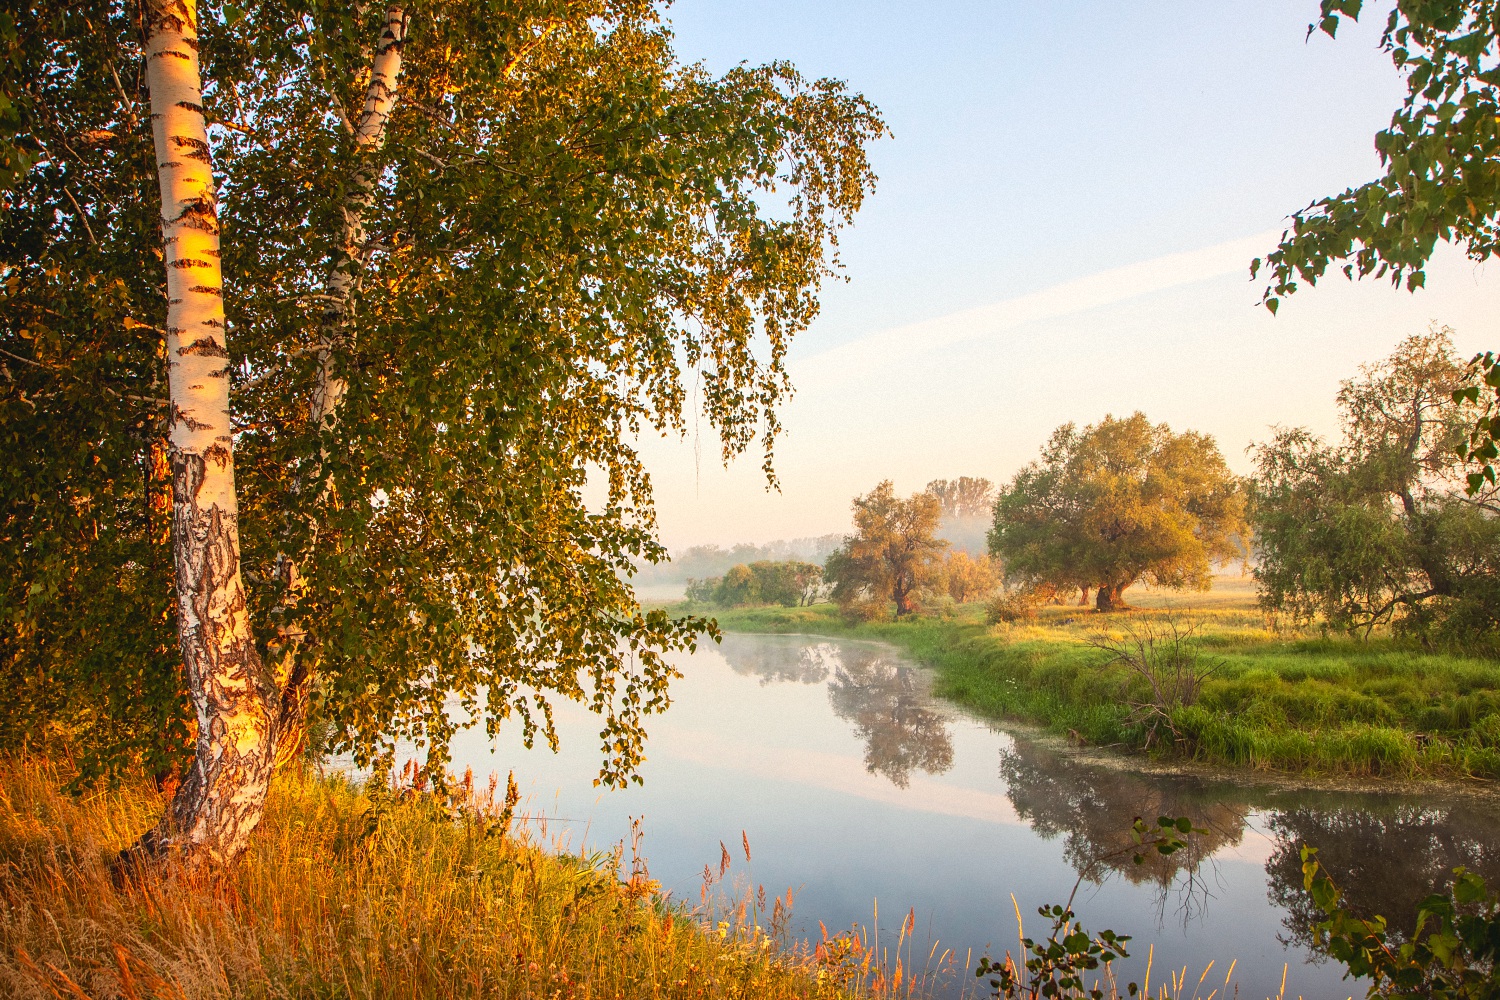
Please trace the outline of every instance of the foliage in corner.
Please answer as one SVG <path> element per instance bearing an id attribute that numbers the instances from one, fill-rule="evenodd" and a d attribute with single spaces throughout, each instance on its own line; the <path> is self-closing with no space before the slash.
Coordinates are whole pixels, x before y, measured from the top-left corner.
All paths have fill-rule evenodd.
<path id="1" fill-rule="evenodd" d="M 1252 281 L 1265 269 L 1268 279 L 1262 302 L 1274 315 L 1282 299 L 1298 290 L 1300 281 L 1314 286 L 1332 265 L 1351 280 L 1373 275 L 1414 290 L 1426 284 L 1425 268 L 1439 242 L 1455 242 L 1475 261 L 1485 261 L 1500 248 L 1500 87 L 1500 4 L 1493 0 L 1399 0 L 1389 12 L 1380 44 L 1406 81 L 1407 93 L 1388 126 L 1374 137 L 1384 176 L 1316 201 L 1294 214 L 1276 249 L 1251 263 Z M 1470 480 L 1471 494 L 1494 482 L 1500 419 L 1496 414 L 1496 398 L 1486 390 L 1500 386 L 1500 358 L 1479 354 L 1470 362 L 1469 383 L 1454 399 L 1478 402 L 1482 391 L 1487 398 L 1485 411 L 1459 453 L 1479 467 Z M 1364 0 L 1321 0 L 1318 20 L 1307 30 L 1334 37 L 1344 19 L 1357 20 L 1365 10 Z"/>
<path id="2" fill-rule="evenodd" d="M 1388 17 L 1380 44 L 1406 79 L 1407 95 L 1388 126 L 1374 138 L 1385 176 L 1316 201 L 1295 214 L 1277 249 L 1252 264 L 1252 278 L 1265 266 L 1269 280 L 1263 301 L 1274 313 L 1280 298 L 1297 291 L 1299 279 L 1313 286 L 1333 264 L 1350 278 L 1374 275 L 1414 289 L 1425 284 L 1425 266 L 1439 241 L 1456 241 L 1476 260 L 1488 259 L 1500 246 L 1500 182 L 1493 165 L 1500 148 L 1500 67 L 1500 5 L 1493 0 L 1398 0 Z M 1333 38 L 1344 19 L 1357 20 L 1365 7 L 1363 0 L 1321 0 L 1320 17 L 1308 32 L 1321 31 Z"/>
<path id="3" fill-rule="evenodd" d="M 1314 940 L 1321 949 L 1346 966 L 1348 976 L 1371 979 L 1368 996 L 1406 1000 L 1495 1000 L 1500 997 L 1500 898 L 1490 892 L 1484 880 L 1460 867 L 1454 870 L 1454 879 L 1445 892 L 1430 895 L 1419 904 L 1415 933 L 1406 941 L 1395 941 L 1382 915 L 1363 920 L 1342 906 L 1342 894 L 1316 860 L 1317 848 L 1302 846 L 1301 855 L 1305 890 L 1327 919 L 1314 926 Z"/>

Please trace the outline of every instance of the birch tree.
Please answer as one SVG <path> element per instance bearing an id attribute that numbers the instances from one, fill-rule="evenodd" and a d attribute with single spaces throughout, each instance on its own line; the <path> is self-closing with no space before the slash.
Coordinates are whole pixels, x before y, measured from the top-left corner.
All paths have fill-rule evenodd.
<path id="1" fill-rule="evenodd" d="M 167 780 L 185 766 L 177 799 L 190 804 L 218 779 L 248 827 L 269 748 L 313 712 L 359 763 L 383 767 L 402 738 L 423 747 L 429 776 L 441 781 L 450 737 L 465 719 L 553 742 L 552 701 L 576 699 L 601 716 L 601 783 L 630 781 L 641 758 L 646 716 L 668 705 L 669 651 L 692 646 L 709 623 L 640 609 L 626 579 L 639 561 L 659 561 L 649 476 L 633 448 L 637 433 L 682 433 L 695 385 L 727 459 L 757 447 L 770 473 L 790 339 L 816 315 L 818 286 L 836 265 L 836 238 L 873 184 L 865 149 L 884 129 L 872 107 L 837 81 L 807 80 L 786 64 L 738 67 L 721 77 L 678 62 L 653 4 L 623 0 L 367 9 L 311 3 L 204 9 L 200 100 L 170 95 L 169 158 L 154 155 L 143 37 L 137 9 L 91 0 L 22 11 L 16 147 L 37 151 L 0 223 L 1 436 L 29 457 L 1 474 L 0 744 L 66 744 L 85 777 L 141 762 Z M 193 502 L 170 506 L 173 529 L 216 516 L 209 606 L 182 592 L 192 564 L 170 558 L 165 502 L 178 453 L 205 458 Z M 223 739 L 195 710 L 231 693 L 241 728 L 223 730 L 254 766 L 233 788 L 224 770 L 196 779 L 195 740 Z M 207 614 L 207 657 L 239 656 L 236 684 L 206 699 L 171 635 Z M 221 328 L 198 298 L 162 295 L 163 276 L 210 288 L 186 261 L 217 262 L 223 275 Z M 184 423 L 166 401 L 180 381 L 183 392 L 229 391 L 213 432 Z M 200 180 L 198 200 L 176 189 L 153 196 L 159 159 Z M 240 582 L 226 562 L 237 493 Z M 178 6 L 148 20 L 189 34 Z M 175 808 L 165 834 L 201 820 Z M 587 502 L 590 478 L 603 488 L 603 502 Z M 201 134 L 181 130 L 199 112 Z"/>
<path id="2" fill-rule="evenodd" d="M 196 0 L 150 0 L 145 11 L 145 61 L 154 147 L 158 164 L 167 303 L 165 347 L 168 390 L 167 447 L 173 510 L 171 534 L 179 641 L 198 734 L 195 756 L 161 824 L 146 842 L 155 851 L 177 842 L 215 858 L 237 855 L 260 818 L 271 775 L 277 718 L 276 687 L 254 643 L 241 572 L 237 497 L 235 483 L 217 191 L 202 104 Z"/>
<path id="3" fill-rule="evenodd" d="M 342 240 L 326 283 L 327 290 L 322 311 L 316 375 L 308 421 L 320 431 L 332 431 L 347 384 L 334 368 L 335 352 L 347 334 L 350 303 L 363 266 L 369 255 L 366 249 L 366 217 L 374 207 L 376 179 L 372 156 L 384 145 L 385 129 L 399 94 L 403 47 L 408 27 L 408 16 L 400 4 L 387 7 L 384 22 L 374 48 L 363 106 L 356 123 L 345 123 L 352 136 L 357 159 L 342 207 Z M 277 760 L 286 763 L 305 751 L 307 743 L 307 712 L 316 669 L 309 661 L 289 658 L 281 694 Z M 278 575 L 285 581 L 288 601 L 296 601 L 302 589 L 296 563 L 281 557 L 278 562 Z M 277 652 L 290 658 L 304 638 L 298 631 L 281 629 Z"/>

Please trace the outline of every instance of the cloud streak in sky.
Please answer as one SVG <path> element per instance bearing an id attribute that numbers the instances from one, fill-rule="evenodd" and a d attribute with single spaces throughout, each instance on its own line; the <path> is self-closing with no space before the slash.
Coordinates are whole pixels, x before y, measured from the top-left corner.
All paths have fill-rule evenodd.
<path id="1" fill-rule="evenodd" d="M 1034 323 L 1082 312 L 1239 272 L 1247 275 L 1250 260 L 1275 245 L 1280 231 L 1267 231 L 1253 236 L 1103 271 L 999 302 L 866 335 L 793 362 L 794 382 L 807 387 L 825 378 L 841 378 L 935 350 Z"/>

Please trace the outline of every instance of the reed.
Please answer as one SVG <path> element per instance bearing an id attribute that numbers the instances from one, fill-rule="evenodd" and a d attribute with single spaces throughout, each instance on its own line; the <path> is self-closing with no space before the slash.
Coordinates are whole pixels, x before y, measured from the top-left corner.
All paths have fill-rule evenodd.
<path id="1" fill-rule="evenodd" d="M 878 903 L 871 923 L 803 942 L 788 939 L 792 893 L 770 897 L 753 880 L 751 844 L 742 836 L 743 867 L 725 845 L 718 866 L 706 866 L 700 900 L 691 908 L 662 894 L 639 853 L 639 831 L 612 850 L 576 857 L 517 832 L 533 828 L 520 816 L 512 824 L 513 795 L 497 803 L 494 784 L 476 790 L 468 775 L 447 795 L 432 794 L 411 777 L 375 794 L 340 775 L 292 774 L 279 779 L 251 847 L 241 860 L 220 870 L 157 869 L 116 884 L 108 862 L 155 819 L 164 802 L 151 784 L 140 779 L 74 796 L 61 791 L 71 774 L 66 766 L 35 758 L 0 758 L 0 996 L 16 1000 L 197 1000 L 201 998 L 509 998 L 541 1000 L 740 998 L 763 1000 L 911 1000 L 938 996 L 963 1000 L 991 993 L 969 973 L 979 956 L 915 947 L 916 913 L 901 913 L 898 933 L 881 936 Z M 1218 1000 L 1225 992 L 1203 988 L 1212 967 L 1195 980 L 1181 972 L 1141 993 L 1157 1000 Z M 1109 997 L 1121 997 L 1107 968 L 1100 979 Z"/>
<path id="2" fill-rule="evenodd" d="M 278 781 L 252 846 L 243 859 L 219 871 L 153 871 L 116 886 L 108 860 L 155 821 L 163 802 L 149 782 L 135 781 L 73 797 L 61 792 L 67 769 L 38 759 L 0 759 L 0 996 L 25 1000 L 330 997 L 367 998 L 610 998 L 844 998 L 917 995 L 918 982 L 892 983 L 892 969 L 847 934 L 814 945 L 787 943 L 742 902 L 718 900 L 712 912 L 696 912 L 663 896 L 638 858 L 625 870 L 622 849 L 575 858 L 513 832 L 493 792 L 462 783 L 457 797 L 440 797 L 409 786 L 374 796 L 342 776 L 290 775 Z M 790 897 L 773 908 L 782 927 Z"/>

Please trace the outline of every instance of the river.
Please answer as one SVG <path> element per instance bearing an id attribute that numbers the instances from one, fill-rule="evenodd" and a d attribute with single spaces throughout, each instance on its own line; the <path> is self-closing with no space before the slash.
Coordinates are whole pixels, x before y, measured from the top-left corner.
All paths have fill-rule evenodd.
<path id="1" fill-rule="evenodd" d="M 733 862 L 723 885 L 763 885 L 771 895 L 793 891 L 792 932 L 802 937 L 876 922 L 881 942 L 893 944 L 903 917 L 915 910 L 918 966 L 935 940 L 969 964 L 987 949 L 998 956 L 1017 945 L 1016 905 L 1033 937 L 1046 933 L 1036 907 L 1065 900 L 1083 871 L 1075 907 L 1085 928 L 1133 935 L 1131 959 L 1116 968 L 1137 981 L 1153 951 L 1153 983 L 1186 966 L 1194 982 L 1212 960 L 1208 982 L 1220 986 L 1232 960 L 1241 997 L 1276 997 L 1286 968 L 1286 997 L 1362 997 L 1363 986 L 1342 980 L 1342 966 L 1318 960 L 1308 946 L 1312 914 L 1301 890 L 1299 846 L 1310 842 L 1352 904 L 1385 914 L 1397 924 L 1460 863 L 1500 884 L 1500 809 L 1493 798 L 1439 791 L 1422 794 L 1308 791 L 1198 777 L 1138 773 L 972 716 L 931 696 L 930 676 L 887 645 L 813 637 L 730 634 L 674 661 L 684 676 L 672 686 L 673 707 L 649 721 L 644 785 L 616 791 L 596 789 L 598 721 L 578 706 L 557 705 L 561 751 L 527 750 L 505 733 L 495 745 L 472 729 L 455 739 L 454 765 L 480 776 L 514 769 L 535 832 L 575 854 L 629 840 L 631 820 L 638 818 L 651 875 L 678 899 L 698 904 L 706 865 L 716 876 L 726 848 Z M 1118 853 L 1136 816 L 1187 815 L 1209 832 L 1178 854 L 1139 865 Z"/>

